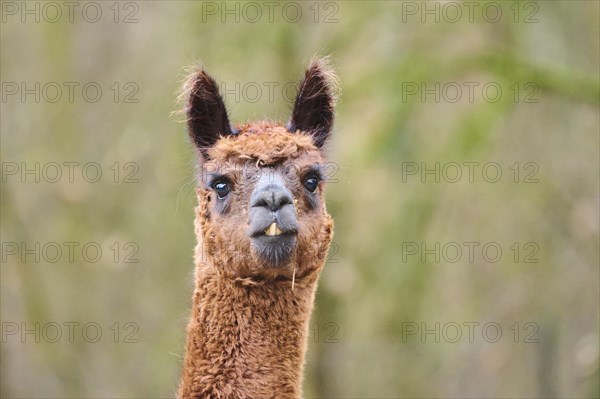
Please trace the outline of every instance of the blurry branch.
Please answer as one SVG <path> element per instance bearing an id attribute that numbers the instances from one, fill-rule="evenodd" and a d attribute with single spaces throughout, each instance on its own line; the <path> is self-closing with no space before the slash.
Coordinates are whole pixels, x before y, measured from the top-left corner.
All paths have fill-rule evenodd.
<path id="1" fill-rule="evenodd" d="M 444 76 L 448 79 L 452 76 L 462 75 L 472 72 L 485 72 L 493 74 L 499 78 L 511 82 L 534 82 L 540 89 L 569 97 L 594 104 L 600 104 L 600 81 L 592 75 L 586 75 L 574 70 L 559 70 L 540 67 L 524 61 L 509 53 L 497 53 L 491 54 L 481 53 L 471 57 L 458 59 L 454 61 L 445 61 L 443 70 L 439 68 L 440 60 L 429 57 L 425 57 L 418 61 L 419 57 L 408 57 L 410 63 L 402 66 L 401 75 L 405 81 L 410 77 L 419 81 L 439 80 Z"/>
<path id="2" fill-rule="evenodd" d="M 531 65 L 515 57 L 504 54 L 491 54 L 482 56 L 474 62 L 466 62 L 467 65 L 474 65 L 483 67 L 484 70 L 488 70 L 496 74 L 501 77 L 513 80 L 535 82 L 540 89 L 552 92 L 595 104 L 600 104 L 600 81 L 590 76 L 585 76 L 579 73 L 572 71 L 566 71 L 552 70 Z"/>

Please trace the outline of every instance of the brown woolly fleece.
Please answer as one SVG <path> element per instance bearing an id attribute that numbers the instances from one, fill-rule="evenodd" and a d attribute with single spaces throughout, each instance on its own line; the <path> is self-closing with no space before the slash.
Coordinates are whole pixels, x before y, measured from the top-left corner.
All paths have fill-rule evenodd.
<path id="1" fill-rule="evenodd" d="M 272 122 L 259 122 L 238 126 L 234 134 L 221 135 L 210 145 L 210 136 L 192 137 L 205 153 L 201 158 L 202 176 L 217 171 L 228 178 L 233 187 L 226 211 L 219 211 L 215 191 L 202 183 L 197 191 L 199 205 L 196 209 L 195 230 L 198 242 L 195 251 L 195 286 L 192 312 L 187 331 L 186 350 L 178 398 L 245 399 L 295 399 L 301 397 L 303 363 L 307 345 L 308 324 L 312 310 L 318 278 L 323 267 L 333 232 L 333 223 L 323 200 L 324 182 L 320 182 L 313 198 L 309 197 L 302 185 L 301 176 L 306 169 L 323 162 L 321 149 L 313 133 Z M 276 170 L 286 176 L 286 185 L 293 195 L 298 224 L 296 247 L 289 263 L 282 267 L 270 267 L 254 252 L 248 232 L 248 207 L 256 176 L 267 168 Z M 323 60 L 312 63 L 302 84 L 306 84 L 309 72 L 327 72 Z M 197 73 L 197 85 L 209 85 L 201 71 Z M 190 135 L 197 134 L 190 123 Z M 324 88 L 332 102 L 333 94 Z M 196 116 L 189 110 L 190 119 Z"/>

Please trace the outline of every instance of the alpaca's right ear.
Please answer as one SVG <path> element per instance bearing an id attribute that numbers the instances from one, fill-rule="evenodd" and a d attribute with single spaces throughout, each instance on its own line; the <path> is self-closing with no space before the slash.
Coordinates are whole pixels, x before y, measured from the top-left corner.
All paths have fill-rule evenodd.
<path id="1" fill-rule="evenodd" d="M 185 111 L 187 118 L 188 131 L 191 138 L 206 160 L 207 155 L 207 150 L 215 144 L 221 136 L 230 135 L 232 132 L 224 102 L 219 93 L 218 87 L 216 83 L 202 68 L 191 73 L 187 78 L 182 95 L 185 102 Z"/>

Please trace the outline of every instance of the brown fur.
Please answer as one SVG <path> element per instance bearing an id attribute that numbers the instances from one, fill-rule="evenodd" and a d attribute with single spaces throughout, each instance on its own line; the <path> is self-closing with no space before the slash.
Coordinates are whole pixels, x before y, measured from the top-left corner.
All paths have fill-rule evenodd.
<path id="1" fill-rule="evenodd" d="M 299 131 L 291 133 L 281 123 L 259 122 L 237 126 L 238 134 L 221 136 L 205 153 L 201 177 L 214 170 L 229 177 L 234 186 L 231 201 L 225 215 L 215 209 L 215 191 L 201 185 L 197 190 L 199 206 L 196 210 L 195 231 L 198 242 L 195 252 L 195 284 L 192 313 L 187 332 L 186 351 L 179 394 L 179 398 L 252 399 L 289 399 L 301 397 L 302 370 L 307 343 L 308 326 L 319 275 L 324 265 L 334 226 L 323 201 L 323 181 L 317 188 L 318 203 L 310 202 L 300 181 L 303 171 L 315 164 L 323 163 L 322 155 L 311 134 Z M 268 267 L 254 252 L 247 231 L 249 198 L 258 174 L 266 172 L 267 166 L 285 175 L 287 186 L 293 194 L 298 222 L 297 245 L 290 264 L 283 267 Z"/>

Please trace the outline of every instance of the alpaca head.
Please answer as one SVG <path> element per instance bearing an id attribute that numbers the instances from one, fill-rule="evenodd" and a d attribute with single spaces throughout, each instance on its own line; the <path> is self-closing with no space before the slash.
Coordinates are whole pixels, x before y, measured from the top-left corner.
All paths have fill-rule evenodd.
<path id="1" fill-rule="evenodd" d="M 200 262 L 210 260 L 220 273 L 236 278 L 249 279 L 287 279 L 294 274 L 298 279 L 320 268 L 323 264 L 332 234 L 332 222 L 324 203 L 325 164 L 322 150 L 330 134 L 334 117 L 336 78 L 325 59 L 311 61 L 301 81 L 290 120 L 286 124 L 271 122 L 257 122 L 234 126 L 230 124 L 226 109 L 215 82 L 204 70 L 194 71 L 186 83 L 184 92 L 189 135 L 198 149 L 200 169 L 198 193 L 199 206 L 196 223 L 196 232 L 199 242 L 195 255 Z"/>

